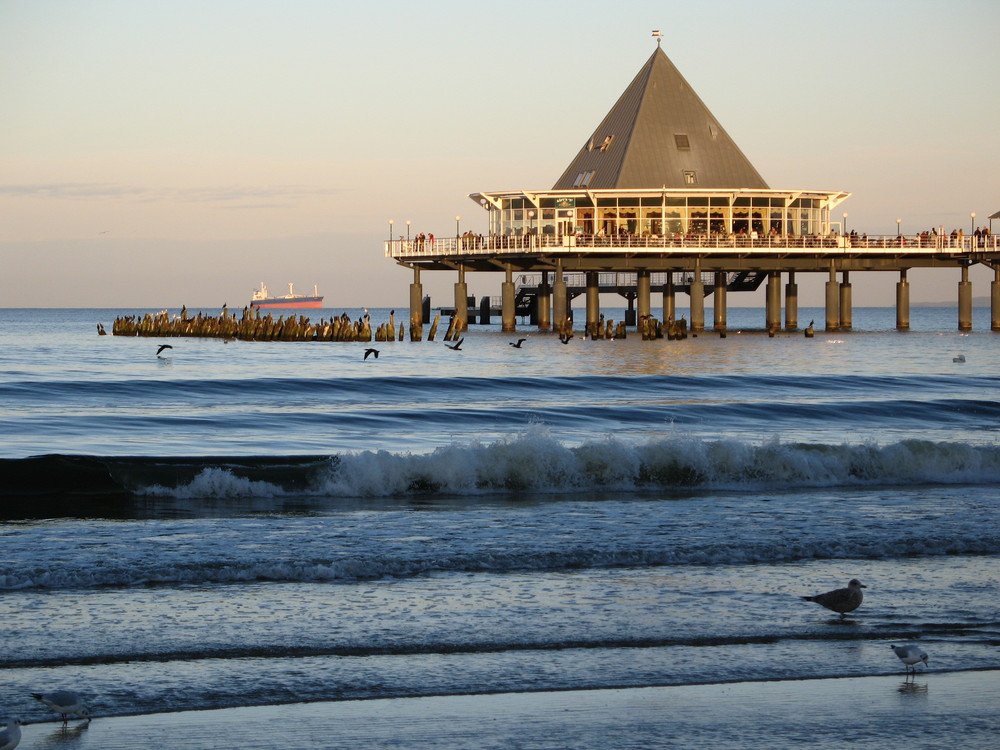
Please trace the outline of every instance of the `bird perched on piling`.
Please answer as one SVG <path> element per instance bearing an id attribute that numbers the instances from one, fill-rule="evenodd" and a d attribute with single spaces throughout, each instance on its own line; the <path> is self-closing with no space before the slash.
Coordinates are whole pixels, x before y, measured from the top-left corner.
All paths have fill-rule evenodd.
<path id="1" fill-rule="evenodd" d="M 836 589 L 828 592 L 813 596 L 803 596 L 802 600 L 815 602 L 826 608 L 839 613 L 842 619 L 847 612 L 855 611 L 861 604 L 863 600 L 863 593 L 861 589 L 868 588 L 857 579 L 850 579 L 847 588 Z"/>
<path id="2" fill-rule="evenodd" d="M 446 344 L 447 347 L 455 351 L 459 351 L 461 346 L 464 341 L 464 337 L 463 337 L 453 344 Z"/>
<path id="3" fill-rule="evenodd" d="M 164 350 L 173 348 L 172 345 L 166 344 L 159 346 L 156 353 L 157 357 L 161 357 L 161 354 Z"/>
<path id="4" fill-rule="evenodd" d="M 923 662 L 928 667 L 928 656 L 921 648 L 914 644 L 908 644 L 900 646 L 892 645 L 891 648 L 896 655 L 903 663 L 907 672 L 916 672 L 916 664 Z"/>
<path id="5" fill-rule="evenodd" d="M 8 720 L 6 728 L 0 731 L 0 750 L 14 750 L 20 742 L 21 736 L 20 720 L 16 718 Z"/>
<path id="6" fill-rule="evenodd" d="M 804 332 L 806 338 L 810 338 L 814 337 L 814 322 L 812 319 Z"/>
<path id="7" fill-rule="evenodd" d="M 61 715 L 63 723 L 67 723 L 70 715 L 90 721 L 90 711 L 78 694 L 69 690 L 60 690 L 46 694 L 32 693 L 32 697 L 49 707 L 53 711 Z"/>
<path id="8" fill-rule="evenodd" d="M 379 350 L 372 348 L 366 348 L 364 354 L 364 360 L 368 359 L 369 355 L 374 355 L 374 358 L 377 359 L 379 355 Z"/>
<path id="9" fill-rule="evenodd" d="M 522 344 L 528 339 L 524 338 L 521 338 L 514 342 L 508 342 L 510 346 L 514 347 L 515 348 L 521 348 Z"/>

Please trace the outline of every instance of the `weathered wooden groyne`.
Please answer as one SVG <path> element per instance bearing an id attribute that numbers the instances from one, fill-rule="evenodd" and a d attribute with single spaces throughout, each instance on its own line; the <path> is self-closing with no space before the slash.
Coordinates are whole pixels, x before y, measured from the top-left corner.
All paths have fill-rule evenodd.
<path id="1" fill-rule="evenodd" d="M 346 313 L 314 323 L 306 316 L 296 315 L 274 317 L 270 312 L 262 316 L 258 308 L 244 308 L 239 316 L 223 307 L 219 316 L 206 315 L 200 312 L 193 316 L 184 307 L 180 313 L 172 316 L 166 311 L 135 316 L 116 317 L 111 332 L 116 336 L 225 338 L 252 341 L 328 341 L 359 342 L 404 340 L 405 332 L 403 322 L 396 326 L 394 310 L 388 322 L 380 324 L 373 330 L 369 314 L 353 321 Z M 422 327 L 411 327 L 410 338 L 414 341 L 422 340 Z M 428 340 L 434 340 L 439 321 L 439 315 L 432 324 Z M 98 333 L 103 336 L 103 326 L 99 326 Z"/>

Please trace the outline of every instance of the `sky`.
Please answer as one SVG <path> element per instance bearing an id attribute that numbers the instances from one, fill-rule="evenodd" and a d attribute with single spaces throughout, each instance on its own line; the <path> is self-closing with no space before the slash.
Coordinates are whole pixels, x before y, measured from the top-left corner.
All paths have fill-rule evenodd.
<path id="1" fill-rule="evenodd" d="M 872 234 L 912 233 L 940 225 L 967 230 L 1000 209 L 1000 151 L 997 147 L 1000 4 L 994 0 L 850 0 L 828 5 L 789 0 L 646 1 L 483 4 L 464 1 L 348 3 L 332 0 L 0 0 L 0 307 L 206 307 L 243 305 L 262 280 L 273 291 L 309 292 L 315 283 L 331 307 L 406 306 L 412 273 L 383 256 L 389 223 L 442 236 L 468 229 L 484 233 L 487 214 L 467 197 L 478 191 L 550 188 L 656 47 L 650 30 L 661 29 L 663 49 L 771 187 L 851 191 L 836 213 L 848 212 L 848 228 Z M 852 273 L 854 305 L 893 305 L 896 273 Z M 954 300 L 957 271 L 910 271 L 912 301 Z M 423 273 L 424 290 L 437 305 L 452 302 L 453 273 Z M 800 305 L 822 305 L 824 274 L 799 275 Z M 469 274 L 470 293 L 498 295 L 502 274 Z M 988 295 L 993 271 L 977 265 L 971 275 L 976 296 Z M 758 294 L 730 298 L 730 306 L 763 304 Z"/>

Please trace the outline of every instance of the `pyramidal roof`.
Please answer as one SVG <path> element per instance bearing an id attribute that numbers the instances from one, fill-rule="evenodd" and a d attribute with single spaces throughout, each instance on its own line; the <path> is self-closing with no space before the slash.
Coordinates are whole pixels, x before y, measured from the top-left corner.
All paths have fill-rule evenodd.
<path id="1" fill-rule="evenodd" d="M 769 189 L 767 184 L 658 45 L 654 52 L 559 179 L 552 189 L 589 188 L 593 189 L 676 188 Z"/>

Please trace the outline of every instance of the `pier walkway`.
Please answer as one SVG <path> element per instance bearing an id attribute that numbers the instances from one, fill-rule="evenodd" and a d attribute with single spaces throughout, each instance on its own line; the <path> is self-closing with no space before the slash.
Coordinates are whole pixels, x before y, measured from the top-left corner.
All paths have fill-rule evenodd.
<path id="1" fill-rule="evenodd" d="M 754 235 L 737 234 L 662 236 L 621 233 L 609 236 L 584 234 L 463 236 L 426 241 L 397 239 L 385 242 L 385 255 L 414 272 L 411 288 L 411 323 L 421 323 L 421 271 L 446 270 L 457 272 L 454 311 L 464 329 L 469 319 L 466 272 L 504 272 L 499 308 L 504 330 L 514 330 L 516 316 L 527 316 L 541 329 L 560 328 L 571 316 L 569 305 L 574 297 L 587 295 L 587 325 L 599 321 L 599 294 L 616 293 L 628 300 L 627 324 L 649 315 L 651 293 L 662 293 L 664 323 L 673 318 L 675 293 L 690 294 L 691 330 L 704 330 L 704 296 L 714 295 L 714 329 L 726 329 L 726 293 L 755 290 L 767 282 L 764 328 L 798 329 L 796 273 L 826 273 L 826 330 L 851 330 L 851 272 L 885 271 L 898 273 L 896 289 L 897 329 L 909 329 L 909 288 L 906 275 L 910 268 L 949 268 L 959 270 L 958 293 L 959 330 L 971 330 L 972 291 L 967 269 L 978 262 L 995 270 L 991 290 L 993 330 L 1000 331 L 1000 240 L 994 236 L 951 235 L 930 233 L 915 235 Z M 497 306 L 488 298 L 482 306 L 488 315 Z M 784 287 L 784 323 L 782 319 L 782 274 L 788 280 Z"/>

